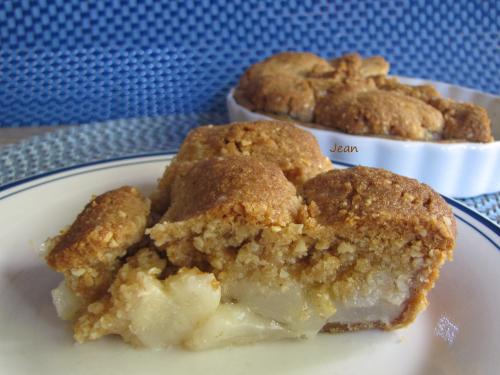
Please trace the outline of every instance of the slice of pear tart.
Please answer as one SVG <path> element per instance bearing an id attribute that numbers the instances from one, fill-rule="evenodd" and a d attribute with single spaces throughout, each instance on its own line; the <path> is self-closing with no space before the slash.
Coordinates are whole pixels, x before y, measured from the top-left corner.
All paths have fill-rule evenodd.
<path id="1" fill-rule="evenodd" d="M 65 275 L 67 282 L 53 292 L 59 316 L 73 321 L 75 340 L 82 342 L 113 334 L 136 346 L 159 348 L 177 345 L 196 350 L 287 338 L 310 338 L 321 332 L 338 332 L 372 328 L 394 329 L 409 325 L 427 305 L 427 293 L 434 285 L 444 262 L 452 257 L 456 234 L 456 225 L 450 209 L 440 196 L 426 185 L 381 169 L 358 167 L 347 169 L 332 169 L 314 152 L 304 153 L 299 162 L 311 172 L 300 172 L 302 180 L 290 178 L 293 167 L 285 168 L 283 159 L 273 158 L 277 142 L 271 141 L 272 152 L 257 151 L 260 156 L 238 152 L 227 153 L 207 151 L 207 156 L 175 161 L 171 170 L 167 168 L 168 184 L 163 179 L 153 198 L 164 192 L 161 213 L 149 214 L 149 201 L 132 188 L 120 188 L 93 199 L 68 230 L 51 240 L 47 260 L 49 265 Z M 225 144 L 227 129 L 221 132 Z"/>

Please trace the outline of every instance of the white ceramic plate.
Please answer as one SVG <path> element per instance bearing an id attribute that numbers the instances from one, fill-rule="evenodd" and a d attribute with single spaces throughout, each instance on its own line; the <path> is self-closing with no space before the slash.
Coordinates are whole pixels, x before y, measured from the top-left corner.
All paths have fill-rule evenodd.
<path id="1" fill-rule="evenodd" d="M 449 196 L 460 197 L 467 197 L 500 191 L 500 119 L 500 97 L 461 87 L 439 82 L 403 77 L 399 77 L 402 82 L 413 85 L 432 84 L 443 96 L 459 101 L 473 102 L 486 108 L 491 119 L 492 129 L 496 141 L 487 144 L 462 142 L 458 143 L 446 143 L 399 140 L 370 136 L 353 135 L 337 131 L 312 128 L 298 124 L 302 128 L 310 132 L 316 137 L 323 153 L 336 162 L 384 168 L 403 175 L 417 179 L 428 184 L 441 193 Z M 235 102 L 232 89 L 227 96 L 227 105 L 230 121 L 252 121 L 272 118 L 260 113 L 251 111 Z M 343 149 L 347 146 L 349 150 L 357 150 L 353 152 L 345 152 L 331 151 L 335 144 Z"/>
<path id="2" fill-rule="evenodd" d="M 371 331 L 333 335 L 322 335 L 310 341 L 284 341 L 196 353 L 176 349 L 153 351 L 133 349 L 114 337 L 80 345 L 74 344 L 69 325 L 58 319 L 50 298 L 50 290 L 58 284 L 61 277 L 50 270 L 37 255 L 38 245 L 72 220 L 91 196 L 125 184 L 135 185 L 145 192 L 150 192 L 169 159 L 165 154 L 91 164 L 41 176 L 0 188 L 0 374 L 7 374 L 178 374 L 382 374 L 495 374 L 500 367 L 500 322 L 500 265 L 499 228 L 478 214 L 450 199 L 458 224 L 458 243 L 454 262 L 445 265 L 441 278 L 430 296 L 430 306 L 409 328 L 393 332 Z"/>

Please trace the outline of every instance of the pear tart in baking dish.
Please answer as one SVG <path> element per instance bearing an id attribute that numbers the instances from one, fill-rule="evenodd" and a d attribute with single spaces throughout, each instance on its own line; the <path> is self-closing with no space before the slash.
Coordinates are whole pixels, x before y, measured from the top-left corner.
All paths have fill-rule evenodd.
<path id="1" fill-rule="evenodd" d="M 248 68 L 241 78 L 234 94 L 236 101 L 241 105 L 251 110 L 274 116 L 284 117 L 315 127 L 336 130 L 351 134 L 384 136 L 410 140 L 439 141 L 493 142 L 490 120 L 485 109 L 475 104 L 458 102 L 443 98 L 431 85 L 412 86 L 401 83 L 395 78 L 388 77 L 389 63 L 382 57 L 376 56 L 363 59 L 359 54 L 350 54 L 328 61 L 312 53 L 298 52 L 283 52 L 270 57 Z"/>
<path id="2" fill-rule="evenodd" d="M 368 168 L 334 169 L 320 152 L 314 138 L 290 124 L 275 121 L 197 128 L 188 135 L 178 155 L 166 169 L 153 196 L 153 214 L 149 214 L 149 202 L 134 189 L 126 187 L 108 192 L 92 200 L 71 226 L 49 242 L 47 260 L 51 267 L 65 275 L 65 281 L 53 291 L 54 302 L 61 317 L 73 321 L 75 340 L 82 342 L 114 333 L 135 346 L 158 347 L 178 345 L 197 350 L 276 339 L 313 337 L 319 332 L 337 332 L 371 328 L 394 329 L 410 324 L 427 305 L 426 294 L 433 286 L 445 261 L 451 259 L 455 241 L 455 222 L 450 209 L 441 197 L 426 185 L 381 169 Z"/>

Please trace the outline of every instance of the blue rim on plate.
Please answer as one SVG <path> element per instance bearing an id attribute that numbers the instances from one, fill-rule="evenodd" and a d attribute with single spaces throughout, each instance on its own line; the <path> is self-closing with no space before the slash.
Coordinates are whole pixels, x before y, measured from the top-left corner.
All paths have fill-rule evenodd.
<path id="1" fill-rule="evenodd" d="M 170 155 L 175 154 L 178 150 L 167 150 L 162 152 L 139 154 L 106 159 L 90 162 L 77 164 L 72 166 L 51 170 L 51 171 L 38 174 L 2 185 L 0 185 L 0 193 L 6 190 L 19 185 L 30 182 L 37 179 L 64 172 L 80 168 L 89 167 L 89 166 L 102 164 L 125 160 L 143 157 L 150 157 L 155 156 Z M 7 197 L 13 194 L 10 194 L 6 196 L 1 198 L 2 199 Z"/>
<path id="2" fill-rule="evenodd" d="M 0 186 L 0 193 L 12 188 L 46 177 L 62 173 L 87 167 L 120 161 L 159 156 L 164 156 L 166 157 L 175 155 L 174 150 L 167 150 L 164 152 L 148 153 L 114 158 L 79 164 L 69 167 L 62 168 L 48 172 L 36 175 L 20 180 Z M 492 221 L 463 204 L 449 197 L 443 196 L 447 203 L 475 219 L 489 229 L 498 236 L 500 236 L 500 227 Z M 2 200 L 14 195 L 37 187 L 49 183 L 62 179 L 72 177 L 79 174 L 112 168 L 116 166 L 109 166 L 59 177 L 12 192 L 0 198 Z M 455 214 L 455 217 L 469 226 L 490 242 L 496 249 L 500 251 L 500 241 L 489 236 L 474 225 L 474 224 Z M 348 167 L 354 167 L 348 163 L 336 162 L 336 164 Z M 148 163 L 152 160 L 145 160 L 140 162 L 131 162 L 129 164 Z M 120 164 L 122 166 L 128 164 Z"/>

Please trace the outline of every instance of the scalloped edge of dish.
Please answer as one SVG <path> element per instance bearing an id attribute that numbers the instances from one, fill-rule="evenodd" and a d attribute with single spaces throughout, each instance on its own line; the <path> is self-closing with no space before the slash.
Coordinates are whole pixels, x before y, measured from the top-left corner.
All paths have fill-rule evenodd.
<path id="1" fill-rule="evenodd" d="M 429 185 L 442 194 L 457 197 L 468 197 L 500 191 L 500 140 L 485 144 L 465 142 L 455 143 L 445 143 L 399 140 L 368 136 L 353 135 L 331 130 L 317 129 L 295 123 L 301 128 L 310 132 L 316 137 L 323 153 L 334 161 L 355 165 L 383 168 L 408 177 L 414 178 Z M 432 84 L 444 96 L 460 101 L 470 101 L 483 106 L 487 109 L 491 119 L 493 131 L 498 140 L 500 129 L 500 97 L 457 86 L 414 78 L 399 77 L 402 82 L 413 84 Z M 233 95 L 234 87 L 228 92 L 226 104 L 231 122 L 241 121 L 276 120 L 260 113 L 250 111 L 236 102 Z M 332 152 L 333 145 L 348 146 L 352 152 Z"/>

